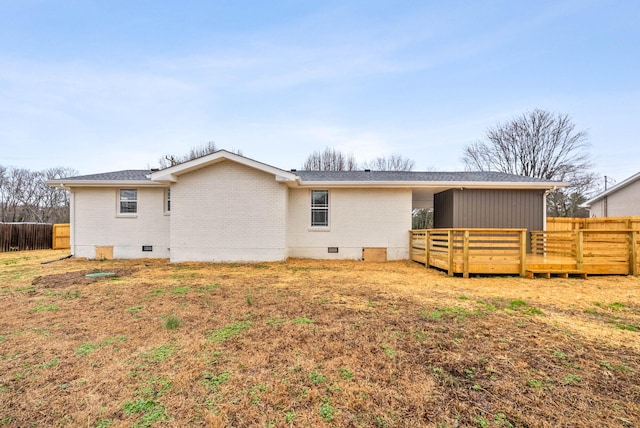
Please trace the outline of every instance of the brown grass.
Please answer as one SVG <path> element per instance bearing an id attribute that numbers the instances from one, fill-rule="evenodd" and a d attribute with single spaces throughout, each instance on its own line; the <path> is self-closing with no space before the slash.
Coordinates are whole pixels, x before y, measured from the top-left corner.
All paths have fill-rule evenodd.
<path id="1" fill-rule="evenodd" d="M 0 426 L 259 426 L 342 426 L 365 427 L 461 426 L 636 426 L 640 424 L 640 279 L 633 277 L 592 277 L 587 280 L 570 279 L 530 280 L 510 277 L 454 278 L 409 262 L 376 263 L 293 260 L 282 263 L 242 264 L 170 264 L 159 260 L 109 261 L 66 260 L 44 265 L 39 263 L 65 255 L 60 251 L 0 253 Z M 87 279 L 86 272 L 115 272 L 115 277 Z M 178 325 L 168 329 L 170 316 Z"/>

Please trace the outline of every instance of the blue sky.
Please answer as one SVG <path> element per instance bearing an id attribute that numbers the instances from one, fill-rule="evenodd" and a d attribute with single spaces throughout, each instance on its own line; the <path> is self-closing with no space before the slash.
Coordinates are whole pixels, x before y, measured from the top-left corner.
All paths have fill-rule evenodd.
<path id="1" fill-rule="evenodd" d="M 310 153 L 328 146 L 354 154 L 359 161 L 395 153 L 415 160 L 417 170 L 463 170 L 461 156 L 465 146 L 482 138 L 487 128 L 534 108 L 569 114 L 578 128 L 588 130 L 596 172 L 620 181 L 640 170 L 640 2 L 632 1 L 330 1 L 58 1 L 0 1 L 0 165 L 40 169 L 64 165 L 85 173 L 154 167 L 163 153 L 179 154 L 212 140 L 221 148 L 240 149 L 244 155 L 285 169 L 299 168 Z"/>

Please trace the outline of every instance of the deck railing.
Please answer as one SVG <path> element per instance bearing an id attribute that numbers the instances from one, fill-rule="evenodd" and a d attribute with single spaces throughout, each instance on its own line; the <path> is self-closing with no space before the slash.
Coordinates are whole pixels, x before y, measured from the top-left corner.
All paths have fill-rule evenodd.
<path id="1" fill-rule="evenodd" d="M 628 274 L 637 275 L 640 271 L 640 244 L 638 240 L 640 236 L 640 231 L 628 229 L 624 230 L 600 229 L 582 229 L 569 231 L 531 231 L 531 238 L 532 253 L 540 256 L 547 257 L 551 259 L 558 256 L 569 256 L 575 260 L 576 269 L 590 274 Z"/>
<path id="2" fill-rule="evenodd" d="M 526 229 L 469 229 L 454 228 L 450 229 L 426 229 L 410 231 L 410 254 L 411 260 L 445 270 L 452 276 L 457 273 L 461 273 L 465 278 L 474 273 L 491 274 L 514 274 L 525 275 L 526 262 L 527 234 Z"/>
<path id="3" fill-rule="evenodd" d="M 430 267 L 435 267 L 447 271 L 449 275 L 460 274 L 467 277 L 471 274 L 517 274 L 524 276 L 528 273 L 543 272 L 554 273 L 640 275 L 640 230 L 632 229 L 617 230 L 611 229 L 587 229 L 531 232 L 531 253 L 527 254 L 527 229 L 427 229 L 410 231 L 410 259 Z"/>

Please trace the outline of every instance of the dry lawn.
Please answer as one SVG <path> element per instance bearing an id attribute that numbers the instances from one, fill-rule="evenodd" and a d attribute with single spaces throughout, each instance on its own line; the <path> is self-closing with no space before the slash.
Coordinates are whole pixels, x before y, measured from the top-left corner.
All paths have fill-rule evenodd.
<path id="1" fill-rule="evenodd" d="M 511 277 L 453 278 L 410 262 L 375 263 L 292 260 L 282 263 L 242 264 L 172 264 L 157 260 L 117 261 L 64 260 L 49 264 L 39 263 L 65 255 L 60 251 L 0 253 L 0 425 L 19 427 L 38 426 L 112 426 L 313 427 L 317 426 L 392 427 L 640 426 L 640 278 L 630 277 L 591 277 L 587 279 L 523 279 Z M 114 272 L 115 276 L 92 279 L 84 275 L 93 272 Z"/>

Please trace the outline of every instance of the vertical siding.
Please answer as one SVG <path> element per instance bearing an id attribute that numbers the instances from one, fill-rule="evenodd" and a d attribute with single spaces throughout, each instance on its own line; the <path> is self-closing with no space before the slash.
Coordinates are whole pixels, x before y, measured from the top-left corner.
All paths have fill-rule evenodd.
<path id="1" fill-rule="evenodd" d="M 434 194 L 434 228 L 450 228 L 454 227 L 454 190 L 448 190 Z"/>
<path id="2" fill-rule="evenodd" d="M 605 211 L 604 206 L 605 202 L 605 198 L 603 198 L 591 205 L 589 209 L 589 213 L 591 217 L 605 217 Z"/>
<path id="3" fill-rule="evenodd" d="M 287 199 L 288 190 L 285 184 L 277 182 L 273 175 L 230 161 L 223 161 L 183 175 L 172 185 L 171 240 L 171 261 L 265 261 L 282 260 L 287 257 L 286 231 Z"/>
<path id="4" fill-rule="evenodd" d="M 501 228 L 526 228 L 530 230 L 542 230 L 544 217 L 543 212 L 543 198 L 544 192 L 540 190 L 494 190 L 467 189 L 463 190 L 454 190 L 454 216 L 453 227 L 468 228 L 478 227 Z"/>
<path id="5" fill-rule="evenodd" d="M 408 259 L 408 232 L 411 226 L 412 193 L 410 189 L 329 189 L 330 206 L 329 210 L 330 222 L 329 228 L 324 230 L 310 228 L 310 189 L 289 189 L 288 232 L 289 256 L 296 257 L 322 259 L 361 259 L 363 247 L 386 248 L 388 260 Z M 328 247 L 338 247 L 338 253 L 328 253 Z"/>

